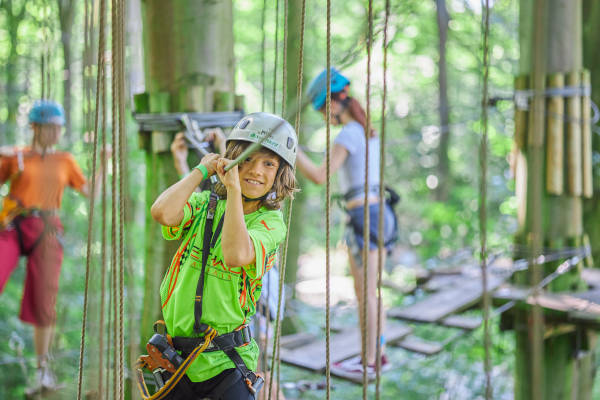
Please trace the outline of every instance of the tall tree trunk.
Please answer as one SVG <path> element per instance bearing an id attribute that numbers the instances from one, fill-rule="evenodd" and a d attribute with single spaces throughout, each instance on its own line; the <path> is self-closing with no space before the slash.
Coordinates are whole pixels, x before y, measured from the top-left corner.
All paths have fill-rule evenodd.
<path id="1" fill-rule="evenodd" d="M 63 49 L 63 58 L 64 62 L 63 77 L 63 105 L 65 112 L 65 137 L 70 146 L 72 142 L 71 115 L 71 95 L 72 59 L 71 51 L 72 35 L 73 26 L 76 9 L 76 2 L 72 0 L 57 0 L 59 12 L 59 17 L 61 29 L 61 41 Z"/>
<path id="2" fill-rule="evenodd" d="M 557 250 L 581 245 L 583 232 L 582 197 L 567 184 L 562 190 L 550 193 L 546 186 L 546 171 L 554 168 L 546 154 L 549 135 L 548 126 L 555 123 L 550 117 L 553 113 L 544 111 L 544 96 L 530 100 L 530 123 L 519 146 L 521 164 L 517 178 L 517 187 L 527 187 L 520 195 L 519 203 L 524 205 L 524 218 L 520 220 L 520 224 L 516 239 L 519 248 L 543 247 L 544 249 Z M 593 377 L 592 358 L 596 334 L 580 325 L 575 332 L 544 337 L 552 323 L 541 316 L 536 324 L 536 312 L 516 310 L 514 316 L 514 326 L 516 330 L 516 361 L 515 400 L 534 399 L 555 400 L 570 399 L 591 399 L 591 384 Z M 582 66 L 581 13 L 581 0 L 545 0 L 545 8 L 541 8 L 537 1 L 520 1 L 520 75 L 529 77 L 529 89 L 537 82 L 537 90 L 544 90 L 546 78 L 551 74 L 581 72 Z M 546 289 L 552 291 L 574 291 L 583 287 L 579 264 L 570 272 L 553 281 Z M 578 164 L 580 156 L 573 156 L 564 151 L 564 169 L 556 167 L 569 183 L 574 175 L 569 165 Z M 515 282 L 533 286 L 538 279 L 532 266 L 528 271 L 516 274 Z M 540 41 L 535 42 L 536 15 L 537 11 L 548 13 L 537 21 L 545 21 Z M 544 276 L 556 269 L 560 261 L 539 266 Z M 573 144 L 565 128 L 565 144 L 567 148 Z M 539 70 L 546 70 L 541 75 Z"/>
<path id="3" fill-rule="evenodd" d="M 133 94 L 144 92 L 145 88 L 144 76 L 143 53 L 143 47 L 139 45 L 142 41 L 141 0 L 127 0 L 127 35 L 129 55 L 128 62 L 129 67 L 126 92 L 129 93 L 129 98 L 133 98 Z"/>
<path id="4" fill-rule="evenodd" d="M 583 5 L 583 63 L 585 68 L 590 70 L 592 86 L 591 96 L 595 104 L 600 105 L 600 54 L 597 50 L 600 42 L 600 2 L 593 0 L 584 0 Z M 600 266 L 600 222 L 600 186 L 599 173 L 600 169 L 597 165 L 595 169 L 594 194 L 593 198 L 584 202 L 584 229 L 589 238 L 592 249 L 595 266 Z M 596 131 L 593 135 L 593 150 L 596 155 L 600 154 L 600 131 Z"/>
<path id="5" fill-rule="evenodd" d="M 437 20 L 439 37 L 438 48 L 439 55 L 438 68 L 439 111 L 440 123 L 440 139 L 438 149 L 438 157 L 437 172 L 439 184 L 435 191 L 435 199 L 438 201 L 446 201 L 448 197 L 448 193 L 450 184 L 450 170 L 448 154 L 450 134 L 449 119 L 449 107 L 447 91 L 447 73 L 446 46 L 448 30 L 449 17 L 445 0 L 436 0 Z"/>
<path id="6" fill-rule="evenodd" d="M 207 112 L 213 109 L 215 91 L 230 92 L 233 99 L 234 83 L 233 31 L 232 1 L 212 1 L 181 0 L 176 2 L 166 2 L 162 0 L 145 0 L 142 5 L 142 11 L 146 92 L 149 100 L 149 110 L 135 110 L 155 112 L 175 112 L 188 111 Z M 141 324 L 141 342 L 145 343 L 150 336 L 153 322 L 160 317 L 161 311 L 159 296 L 159 286 L 165 269 L 169 264 L 178 244 L 162 240 L 160 228 L 150 217 L 147 209 L 146 231 L 144 303 Z M 177 177 L 168 145 L 172 139 L 173 133 L 153 132 L 146 148 L 146 208 L 148 209 L 160 192 L 176 181 Z M 160 142 L 167 144 L 161 147 Z"/>
<path id="7" fill-rule="evenodd" d="M 10 47 L 5 69 L 6 89 L 6 94 L 7 119 L 2 128 L 3 131 L 1 136 L 0 143 L 4 142 L 12 144 L 15 140 L 15 134 L 17 127 L 16 119 L 18 110 L 18 100 L 21 93 L 19 85 L 18 73 L 19 65 L 19 54 L 17 53 L 18 37 L 18 33 L 19 27 L 25 16 L 26 8 L 25 3 L 22 3 L 20 10 L 16 10 L 12 1 L 8 0 L 0 1 L 0 7 L 6 11 L 7 25 Z"/>

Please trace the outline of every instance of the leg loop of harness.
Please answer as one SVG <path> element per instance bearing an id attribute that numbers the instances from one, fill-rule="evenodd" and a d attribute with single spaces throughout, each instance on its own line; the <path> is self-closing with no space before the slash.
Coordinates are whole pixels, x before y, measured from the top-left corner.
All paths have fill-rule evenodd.
<path id="1" fill-rule="evenodd" d="M 236 369 L 240 373 L 250 392 L 254 395 L 260 390 L 264 383 L 264 379 L 259 375 L 249 369 L 235 348 L 249 344 L 252 338 L 249 326 L 245 325 L 242 328 L 229 333 L 214 337 L 211 342 L 205 350 L 205 352 L 222 351 L 227 355 L 234 364 Z M 196 338 L 180 337 L 172 337 L 174 347 L 185 355 L 190 351 L 197 346 L 198 341 L 203 339 Z M 226 380 L 231 381 L 232 377 Z"/>
<path id="2" fill-rule="evenodd" d="M 137 361 L 136 369 L 137 385 L 141 395 L 144 400 L 166 400 L 169 395 L 185 375 L 188 369 L 200 353 L 204 352 L 216 336 L 216 331 L 210 328 L 204 338 L 200 339 L 200 342 L 185 359 L 179 355 L 169 342 L 166 334 L 164 335 L 157 333 L 152 336 L 146 347 L 149 354 L 140 356 Z M 151 396 L 147 387 L 143 373 L 143 368 L 150 370 L 154 376 L 158 390 Z M 165 383 L 164 379 L 165 375 L 167 379 Z"/>

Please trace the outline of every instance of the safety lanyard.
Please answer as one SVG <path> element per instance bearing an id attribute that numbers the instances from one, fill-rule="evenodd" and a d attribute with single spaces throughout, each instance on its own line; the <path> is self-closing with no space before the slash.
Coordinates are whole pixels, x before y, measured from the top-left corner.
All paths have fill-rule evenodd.
<path id="1" fill-rule="evenodd" d="M 202 301 L 204 284 L 205 272 L 206 267 L 210 251 L 214 246 L 220 234 L 223 225 L 224 217 L 224 213 L 218 224 L 213 234 L 212 230 L 218 198 L 217 194 L 213 191 L 211 191 L 208 207 L 207 216 L 205 224 L 203 240 L 202 259 L 202 264 L 201 273 L 197 285 L 194 310 L 195 321 L 194 326 L 194 332 L 198 334 L 205 332 L 208 327 L 206 324 L 201 324 L 202 310 Z"/>

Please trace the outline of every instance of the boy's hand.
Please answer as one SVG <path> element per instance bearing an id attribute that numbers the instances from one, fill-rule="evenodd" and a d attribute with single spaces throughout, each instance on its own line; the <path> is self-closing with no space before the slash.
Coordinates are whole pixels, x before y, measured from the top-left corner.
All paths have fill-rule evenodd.
<path id="1" fill-rule="evenodd" d="M 205 179 L 213 175 L 216 171 L 217 165 L 217 161 L 220 157 L 220 155 L 215 153 L 209 153 L 203 157 L 200 162 L 200 164 L 204 165 L 207 169 L 208 173 L 208 176 L 203 178 Z"/>
<path id="2" fill-rule="evenodd" d="M 213 142 L 214 148 L 219 150 L 223 155 L 225 151 L 225 144 L 226 138 L 224 133 L 222 129 L 218 127 L 215 128 L 211 128 L 204 131 L 205 135 L 205 140 L 209 142 Z"/>
<path id="3" fill-rule="evenodd" d="M 188 150 L 187 144 L 185 141 L 185 137 L 183 133 L 179 131 L 175 137 L 171 144 L 170 149 L 174 158 L 179 161 L 187 162 Z"/>
<path id="4" fill-rule="evenodd" d="M 228 190 L 233 189 L 241 192 L 238 170 L 238 166 L 237 165 L 230 169 L 229 171 L 225 172 L 224 168 L 233 161 L 225 158 L 219 158 L 217 162 L 216 170 L 221 182 L 225 185 Z"/>

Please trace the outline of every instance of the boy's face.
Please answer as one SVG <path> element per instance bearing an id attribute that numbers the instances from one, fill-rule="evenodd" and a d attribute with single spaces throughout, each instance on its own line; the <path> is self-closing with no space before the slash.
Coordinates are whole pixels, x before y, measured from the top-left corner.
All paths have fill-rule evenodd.
<path id="1" fill-rule="evenodd" d="M 249 198 L 258 198 L 268 193 L 271 189 L 275 180 L 280 163 L 280 157 L 269 151 L 258 151 L 246 159 L 239 167 L 239 174 L 241 190 L 243 195 Z"/>
<path id="2" fill-rule="evenodd" d="M 53 146 L 57 144 L 61 135 L 62 127 L 61 125 L 48 123 L 50 124 L 33 124 L 34 135 L 37 135 L 38 140 L 41 145 L 47 147 Z"/>

